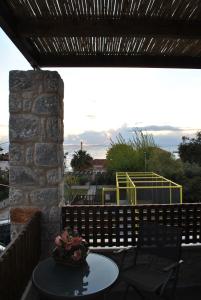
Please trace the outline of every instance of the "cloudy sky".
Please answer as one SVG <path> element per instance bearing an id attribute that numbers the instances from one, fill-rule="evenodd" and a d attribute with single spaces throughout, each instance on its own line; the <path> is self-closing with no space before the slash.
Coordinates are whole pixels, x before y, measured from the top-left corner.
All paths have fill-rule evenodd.
<path id="1" fill-rule="evenodd" d="M 65 144 L 79 144 L 81 139 L 86 144 L 99 144 L 103 145 L 108 144 L 111 137 L 114 139 L 117 134 L 121 133 L 126 137 L 131 137 L 133 130 L 138 127 L 153 134 L 158 144 L 169 149 L 176 147 L 181 140 L 182 135 L 191 135 L 201 128 L 201 122 L 200 118 L 201 108 L 201 70 L 146 69 L 132 68 L 113 68 L 81 68 L 62 68 L 56 69 L 64 80 L 65 88 L 65 95 L 64 99 L 65 113 L 64 112 L 65 140 Z M 0 118 L 0 143 L 8 141 L 8 122 L 9 118 L 8 105 L 8 98 L 9 90 L 8 86 L 9 70 L 25 70 L 31 69 L 29 64 L 0 28 L 0 97 L 1 101 Z"/>

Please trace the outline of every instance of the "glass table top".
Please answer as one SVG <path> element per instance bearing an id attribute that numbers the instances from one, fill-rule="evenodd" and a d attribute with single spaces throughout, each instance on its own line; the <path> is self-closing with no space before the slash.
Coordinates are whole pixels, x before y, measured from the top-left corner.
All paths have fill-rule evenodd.
<path id="1" fill-rule="evenodd" d="M 86 264 L 84 264 L 78 267 L 72 267 L 56 264 L 53 258 L 49 258 L 43 261 L 38 264 L 33 272 L 32 279 L 35 286 L 39 291 L 43 295 L 47 296 L 49 295 L 51 299 L 64 299 L 76 297 L 80 297 L 94 294 L 99 293 L 103 291 L 112 285 L 116 280 L 119 274 L 119 271 L 116 263 L 107 257 L 102 255 L 93 253 L 89 253 L 86 260 Z"/>

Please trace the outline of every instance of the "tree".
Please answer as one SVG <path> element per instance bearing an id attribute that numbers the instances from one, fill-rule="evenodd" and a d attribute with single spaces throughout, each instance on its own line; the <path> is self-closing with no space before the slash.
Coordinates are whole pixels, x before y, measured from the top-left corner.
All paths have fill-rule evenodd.
<path id="1" fill-rule="evenodd" d="M 76 194 L 72 188 L 72 186 L 77 184 L 78 182 L 78 181 L 77 177 L 69 174 L 66 174 L 64 177 L 64 194 L 65 202 L 69 204 L 72 202 L 73 202 L 74 198 L 76 197 L 77 193 Z"/>
<path id="2" fill-rule="evenodd" d="M 71 167 L 72 167 L 74 171 L 83 171 L 88 169 L 92 167 L 93 158 L 87 152 L 83 150 L 78 150 L 80 151 L 76 151 L 73 155 L 73 157 L 71 161 Z"/>
<path id="3" fill-rule="evenodd" d="M 168 178 L 175 179 L 178 174 L 183 174 L 183 169 L 182 164 L 180 160 L 175 158 L 171 153 L 167 151 L 157 147 L 154 148 L 153 147 L 151 153 L 147 162 L 147 171 L 155 172 L 156 173 L 160 174 L 160 175 Z"/>
<path id="4" fill-rule="evenodd" d="M 112 172 L 123 171 L 146 171 L 146 161 L 149 157 L 153 148 L 157 147 L 155 143 L 152 135 L 145 134 L 141 131 L 134 131 L 133 137 L 127 141 L 123 137 L 120 133 L 116 138 L 117 141 L 115 142 L 111 139 L 111 146 L 106 155 L 107 163 L 107 167 L 108 171 L 114 171 Z"/>
<path id="5" fill-rule="evenodd" d="M 182 137 L 182 142 L 179 146 L 178 149 L 180 157 L 183 162 L 196 163 L 200 165 L 201 167 L 201 131 L 198 131 L 195 138 Z"/>
<path id="6" fill-rule="evenodd" d="M 191 202 L 201 202 L 201 168 L 198 164 L 194 163 L 185 162 L 184 164 L 183 162 L 183 174 L 178 174 L 177 178 L 176 176 L 176 181 L 183 186 L 183 194 L 184 202 L 190 203 Z"/>
<path id="7" fill-rule="evenodd" d="M 107 151 L 106 157 L 107 163 L 107 169 L 109 172 L 126 171 L 138 171 L 139 167 L 139 157 L 138 152 L 134 150 L 132 146 L 127 144 L 121 144 L 115 143 L 117 144 L 113 144 L 111 148 Z"/>
<path id="8" fill-rule="evenodd" d="M 184 194 L 184 200 L 187 202 L 201 202 L 201 131 L 198 131 L 195 136 L 194 138 L 185 137 L 182 137 L 182 141 L 179 146 L 178 148 L 180 157 L 183 163 L 183 167 L 184 173 L 179 179 L 178 177 L 178 182 L 183 185 L 184 189 L 183 188 Z"/>
<path id="9" fill-rule="evenodd" d="M 186 202 L 191 203 L 197 203 L 201 202 L 201 183 L 200 185 L 201 180 L 201 176 L 196 176 L 192 178 L 188 178 L 188 180 L 186 180 L 186 182 L 184 186 L 184 193 Z"/>
<path id="10" fill-rule="evenodd" d="M 106 160 L 107 158 L 107 170 L 115 172 L 119 171 L 126 172 L 126 171 L 141 172 L 148 171 L 157 173 L 163 176 L 174 180 L 179 176 L 183 175 L 183 169 L 182 164 L 180 160 L 175 158 L 171 153 L 160 148 L 156 144 L 154 140 L 152 135 L 146 134 L 140 131 L 135 131 L 132 139 L 126 141 L 120 134 L 117 138 L 117 142 L 116 143 L 112 141 L 111 146 L 107 153 Z"/>
<path id="11" fill-rule="evenodd" d="M 134 130 L 134 131 L 133 135 L 131 139 L 129 139 L 129 144 L 136 150 L 142 151 L 144 152 L 148 151 L 148 153 L 150 149 L 157 147 L 156 143 L 155 142 L 152 134 L 148 134 L 147 131 L 144 135 L 143 131 L 139 130 Z"/>

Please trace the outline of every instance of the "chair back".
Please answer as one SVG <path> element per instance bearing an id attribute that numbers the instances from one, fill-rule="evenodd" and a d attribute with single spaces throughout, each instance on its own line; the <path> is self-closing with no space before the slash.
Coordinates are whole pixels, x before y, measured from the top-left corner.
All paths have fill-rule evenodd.
<path id="1" fill-rule="evenodd" d="M 172 261 L 179 261 L 181 254 L 181 249 L 182 233 L 181 228 L 177 227 L 161 225 L 154 223 L 143 222 L 139 224 L 139 232 L 137 244 L 137 253 L 142 250 L 152 255 L 159 257 L 168 259 Z"/>

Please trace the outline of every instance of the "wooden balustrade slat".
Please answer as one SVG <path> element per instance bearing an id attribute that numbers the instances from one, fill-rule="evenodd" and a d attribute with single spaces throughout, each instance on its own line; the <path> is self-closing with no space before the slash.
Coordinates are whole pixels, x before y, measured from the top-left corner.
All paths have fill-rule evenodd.
<path id="1" fill-rule="evenodd" d="M 0 256 L 0 296 L 1 300 L 16 300 L 20 299 L 25 288 L 30 278 L 32 272 L 40 257 L 40 214 L 38 211 L 30 220 L 25 226 L 23 230 L 19 233 L 15 239 L 8 245 L 6 250 Z"/>

